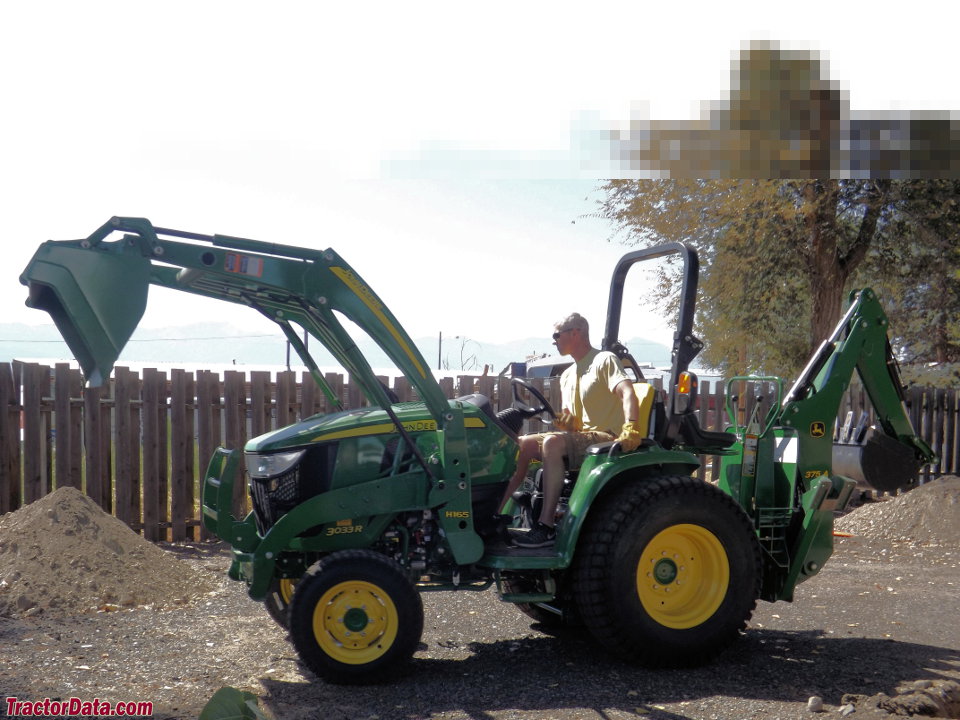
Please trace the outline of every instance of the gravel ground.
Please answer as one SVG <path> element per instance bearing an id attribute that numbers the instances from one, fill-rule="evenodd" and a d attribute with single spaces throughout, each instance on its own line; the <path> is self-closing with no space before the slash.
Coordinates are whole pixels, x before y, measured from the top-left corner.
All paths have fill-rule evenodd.
<path id="1" fill-rule="evenodd" d="M 201 600 L 168 609 L 149 607 L 83 614 L 64 619 L 50 617 L 0 618 L 0 688 L 6 697 L 153 701 L 155 718 L 195 718 L 210 695 L 225 684 L 255 692 L 268 715 L 278 718 L 344 718 L 477 720 L 654 718 L 659 720 L 812 717 L 806 706 L 811 695 L 823 698 L 825 714 L 839 718 L 845 694 L 894 695 L 908 683 L 960 680 L 960 600 L 960 548 L 844 538 L 822 573 L 799 587 L 795 603 L 760 604 L 744 637 L 709 666 L 685 671 L 652 671 L 612 661 L 579 631 L 550 635 L 492 592 L 426 593 L 424 644 L 406 678 L 387 686 L 341 687 L 318 682 L 300 666 L 284 632 L 223 573 L 229 562 L 225 547 L 218 545 L 164 546 L 215 588 Z M 853 718 L 889 717 L 860 707 Z"/>
<path id="2" fill-rule="evenodd" d="M 268 716 L 280 719 L 462 720 L 655 718 L 659 720 L 811 717 L 808 699 L 820 698 L 825 715 L 866 720 L 913 714 L 960 718 L 960 478 L 951 476 L 898 497 L 858 508 L 839 520 L 836 528 L 853 536 L 838 538 L 835 555 L 819 575 L 798 587 L 795 603 L 760 603 L 743 638 L 708 666 L 683 671 L 653 671 L 625 664 L 606 655 L 582 630 L 551 634 L 490 591 L 426 593 L 423 644 L 406 676 L 392 684 L 368 687 L 333 686 L 317 680 L 300 665 L 284 631 L 225 574 L 230 552 L 221 544 L 168 545 L 156 548 L 67 488 L 0 520 L 0 692 L 20 700 L 152 701 L 155 718 L 193 719 L 218 688 L 228 685 L 255 693 Z"/>

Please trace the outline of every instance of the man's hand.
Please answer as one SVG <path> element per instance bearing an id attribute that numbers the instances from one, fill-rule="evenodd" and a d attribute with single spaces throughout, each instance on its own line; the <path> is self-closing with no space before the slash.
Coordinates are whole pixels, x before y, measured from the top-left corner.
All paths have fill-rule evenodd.
<path id="1" fill-rule="evenodd" d="M 624 451 L 629 452 L 637 449 L 640 445 L 643 439 L 642 435 L 637 422 L 631 422 L 627 421 L 623 426 L 621 433 L 617 439 Z"/>
<path id="2" fill-rule="evenodd" d="M 571 431 L 578 432 L 583 429 L 582 420 L 568 410 L 563 410 L 559 415 L 554 418 L 553 423 L 554 427 L 560 431 Z"/>

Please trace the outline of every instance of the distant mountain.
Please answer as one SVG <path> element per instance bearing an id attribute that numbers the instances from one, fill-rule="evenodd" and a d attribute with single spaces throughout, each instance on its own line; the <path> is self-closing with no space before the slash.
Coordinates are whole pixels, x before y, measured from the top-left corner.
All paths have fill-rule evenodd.
<path id="1" fill-rule="evenodd" d="M 287 364 L 287 343 L 281 332 L 252 334 L 229 323 L 197 323 L 163 328 L 138 328 L 121 354 L 117 364 L 152 362 L 187 366 L 237 364 L 282 366 Z M 453 337 L 443 337 L 421 338 L 414 340 L 432 369 L 481 373 L 486 364 L 491 374 L 498 374 L 508 363 L 555 352 L 551 340 L 543 338 L 529 338 L 494 344 Z M 33 325 L 0 323 L 0 362 L 40 359 L 52 361 L 69 361 L 72 355 L 53 324 Z M 662 366 L 670 363 L 670 349 L 665 345 L 634 337 L 627 345 L 638 362 Z M 394 366 L 382 351 L 368 338 L 357 342 L 373 368 L 387 368 Z M 320 367 L 336 367 L 334 359 L 312 338 L 308 345 Z M 296 366 L 302 365 L 291 350 L 290 364 Z"/>

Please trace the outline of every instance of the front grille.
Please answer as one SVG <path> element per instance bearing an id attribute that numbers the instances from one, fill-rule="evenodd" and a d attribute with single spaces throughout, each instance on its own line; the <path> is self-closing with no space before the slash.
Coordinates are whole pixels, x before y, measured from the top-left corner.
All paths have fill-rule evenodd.
<path id="1" fill-rule="evenodd" d="M 254 513 L 259 531 L 263 534 L 272 527 L 281 516 L 288 512 L 300 502 L 300 476 L 299 467 L 295 467 L 290 471 L 278 477 L 263 479 L 250 479 L 250 489 Z"/>
<path id="2" fill-rule="evenodd" d="M 250 479 L 249 486 L 253 509 L 258 529 L 261 535 L 266 533 L 282 516 L 304 501 L 329 490 L 338 448 L 338 443 L 325 443 L 310 447 L 298 464 L 282 475 L 264 479 Z"/>

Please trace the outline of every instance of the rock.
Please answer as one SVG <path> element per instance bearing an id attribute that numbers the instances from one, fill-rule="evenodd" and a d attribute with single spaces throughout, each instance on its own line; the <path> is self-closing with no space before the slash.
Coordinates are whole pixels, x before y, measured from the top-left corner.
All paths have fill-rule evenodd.
<path id="1" fill-rule="evenodd" d="M 822 697 L 818 696 L 811 696 L 807 702 L 807 711 L 816 713 L 823 712 L 824 707 L 824 703 Z"/>
<path id="2" fill-rule="evenodd" d="M 846 704 L 841 706 L 839 710 L 840 714 L 844 717 L 848 716 L 856 711 L 856 707 L 852 704 Z"/>

